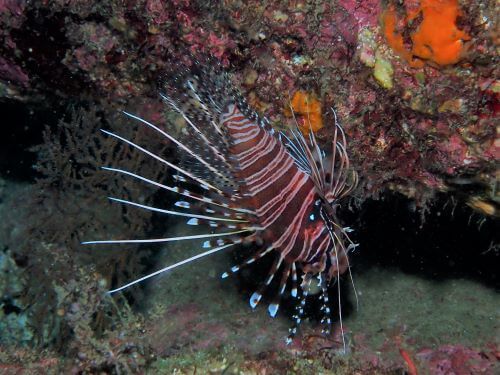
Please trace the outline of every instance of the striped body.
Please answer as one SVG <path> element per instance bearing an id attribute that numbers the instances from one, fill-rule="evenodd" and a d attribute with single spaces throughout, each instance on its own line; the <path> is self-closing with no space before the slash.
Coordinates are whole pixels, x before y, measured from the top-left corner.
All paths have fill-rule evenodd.
<path id="1" fill-rule="evenodd" d="M 316 211 L 314 203 L 318 198 L 315 186 L 309 175 L 299 169 L 281 142 L 258 125 L 244 116 L 235 105 L 230 105 L 227 110 L 221 117 L 221 124 L 227 131 L 232 142 L 231 152 L 237 161 L 239 169 L 236 176 L 244 182 L 240 188 L 243 196 L 241 205 L 250 208 L 256 212 L 258 223 L 263 229 L 263 238 L 268 246 L 272 246 L 284 259 L 286 263 L 299 262 L 310 262 L 331 247 L 330 238 L 324 224 L 319 215 L 314 215 Z"/>

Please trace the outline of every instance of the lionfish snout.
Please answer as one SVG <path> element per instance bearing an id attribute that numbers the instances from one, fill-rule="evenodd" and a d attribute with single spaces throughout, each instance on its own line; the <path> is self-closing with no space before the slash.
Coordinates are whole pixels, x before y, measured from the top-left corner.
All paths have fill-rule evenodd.
<path id="1" fill-rule="evenodd" d="M 172 193 L 178 197 L 173 208 L 152 206 L 112 197 L 114 202 L 179 218 L 188 226 L 200 226 L 206 228 L 206 233 L 162 238 L 90 241 L 85 244 L 158 243 L 198 240 L 205 240 L 198 254 L 166 267 L 110 291 L 114 293 L 152 277 L 228 248 L 250 243 L 256 245 L 254 253 L 221 275 L 226 278 L 252 263 L 262 267 L 261 257 L 273 259 L 267 275 L 250 298 L 250 306 L 255 309 L 265 293 L 269 302 L 267 310 L 272 317 L 276 316 L 282 296 L 288 292 L 296 301 L 295 322 L 286 341 L 290 343 L 303 319 L 310 288 L 315 282 L 319 286 L 325 332 L 329 332 L 333 317 L 329 306 L 328 289 L 335 281 L 338 289 L 341 274 L 349 271 L 348 252 L 356 246 L 335 216 L 336 205 L 354 189 L 357 183 L 357 175 L 350 168 L 345 135 L 335 116 L 334 133 L 328 156 L 320 147 L 312 131 L 305 137 L 297 126 L 287 132 L 276 132 L 267 120 L 254 112 L 232 84 L 227 74 L 218 68 L 194 61 L 192 65 L 168 73 L 162 82 L 160 96 L 169 108 L 179 114 L 185 121 L 184 136 L 176 137 L 174 129 L 165 130 L 143 118 L 127 112 L 123 113 L 140 124 L 153 130 L 159 137 L 172 143 L 187 161 L 184 165 L 173 161 L 166 155 L 158 155 L 148 150 L 147 145 L 139 145 L 115 133 L 103 131 L 108 135 L 151 157 L 151 162 L 163 167 L 172 174 L 176 183 L 168 185 L 117 167 L 104 167 L 110 171 L 121 174 Z M 337 315 L 342 329 L 341 309 Z"/>

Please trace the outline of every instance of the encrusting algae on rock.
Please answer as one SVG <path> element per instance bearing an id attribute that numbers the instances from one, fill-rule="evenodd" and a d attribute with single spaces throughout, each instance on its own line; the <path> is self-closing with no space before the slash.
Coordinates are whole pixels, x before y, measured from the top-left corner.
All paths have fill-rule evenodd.
<path id="1" fill-rule="evenodd" d="M 392 3 L 383 15 L 383 29 L 389 45 L 413 67 L 422 67 L 426 61 L 441 66 L 454 64 L 460 61 L 464 51 L 464 41 L 470 40 L 470 36 L 464 31 L 459 29 L 456 23 L 457 19 L 461 14 L 457 0 L 421 0 L 419 6 L 414 8 L 406 6 L 406 17 L 401 18 Z M 404 38 L 408 33 L 411 43 Z"/>

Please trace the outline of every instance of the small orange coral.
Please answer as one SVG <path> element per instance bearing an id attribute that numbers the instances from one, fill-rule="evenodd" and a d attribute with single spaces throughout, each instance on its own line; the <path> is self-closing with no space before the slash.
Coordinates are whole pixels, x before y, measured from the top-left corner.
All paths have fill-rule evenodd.
<path id="1" fill-rule="evenodd" d="M 285 115 L 290 117 L 295 113 L 299 127 L 303 134 L 309 134 L 310 128 L 314 133 L 323 127 L 322 112 L 322 108 L 321 103 L 318 98 L 314 94 L 303 91 L 297 91 L 293 96 L 290 104 L 291 108 L 285 108 Z"/>
<path id="2" fill-rule="evenodd" d="M 456 27 L 456 20 L 460 13 L 457 0 L 421 0 L 419 7 L 408 11 L 404 20 L 398 19 L 394 5 L 389 6 L 383 16 L 384 33 L 391 47 L 409 62 L 412 67 L 422 67 L 425 61 L 431 61 L 440 66 L 457 63 L 463 53 L 463 41 L 470 40 L 470 36 Z M 398 23 L 401 23 L 410 30 L 411 50 L 404 44 L 403 33 L 397 30 Z M 421 15 L 421 22 L 412 33 L 410 29 L 412 24 L 419 21 Z"/>

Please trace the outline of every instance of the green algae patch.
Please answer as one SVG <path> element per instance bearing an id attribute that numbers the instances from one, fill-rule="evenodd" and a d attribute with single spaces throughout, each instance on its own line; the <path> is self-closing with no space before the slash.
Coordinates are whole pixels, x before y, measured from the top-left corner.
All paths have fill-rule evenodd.
<path id="1" fill-rule="evenodd" d="M 375 56 L 375 61 L 374 70 L 373 74 L 375 79 L 376 79 L 380 86 L 386 89 L 391 89 L 393 86 L 393 79 L 394 71 L 391 62 L 384 57 L 378 50 Z"/>
<path id="2" fill-rule="evenodd" d="M 377 48 L 377 44 L 375 38 L 375 34 L 371 30 L 367 28 L 363 28 L 358 35 L 359 51 L 360 49 L 359 56 L 360 60 L 367 66 L 373 68 L 375 65 L 376 60 L 375 57 L 375 52 Z"/>

